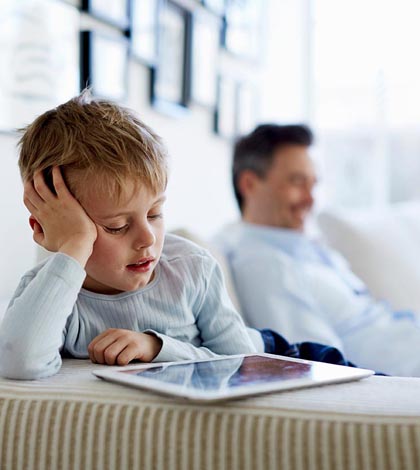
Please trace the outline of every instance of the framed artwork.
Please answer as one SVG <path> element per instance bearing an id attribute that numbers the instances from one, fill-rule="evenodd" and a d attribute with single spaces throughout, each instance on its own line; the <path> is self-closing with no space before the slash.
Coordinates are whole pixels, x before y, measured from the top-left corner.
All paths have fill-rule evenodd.
<path id="1" fill-rule="evenodd" d="M 220 16 L 223 16 L 225 13 L 225 8 L 226 0 L 202 0 L 202 4 L 211 11 L 215 13 Z"/>
<path id="2" fill-rule="evenodd" d="M 124 100 L 126 96 L 127 86 L 128 48 L 127 39 L 122 36 L 107 35 L 92 31 L 82 31 L 80 34 L 81 54 L 80 73 L 80 89 L 91 86 L 94 95 L 118 101 Z"/>
<path id="3" fill-rule="evenodd" d="M 217 103 L 214 121 L 214 131 L 220 136 L 229 139 L 235 138 L 237 134 L 237 123 L 236 119 L 237 113 L 237 83 L 232 77 L 219 76 L 217 83 Z"/>
<path id="4" fill-rule="evenodd" d="M 253 83 L 247 82 L 243 82 L 231 77 L 219 76 L 218 82 L 217 105 L 215 115 L 215 132 L 222 137 L 232 139 L 246 134 L 252 131 L 258 123 L 258 101 L 257 88 Z"/>
<path id="5" fill-rule="evenodd" d="M 190 99 L 191 53 L 191 35 L 192 17 L 189 11 L 170 1 L 165 1 L 161 7 L 159 17 L 158 56 L 157 65 L 152 68 L 151 85 L 151 97 L 152 105 L 165 112 L 176 113 L 187 107 Z"/>
<path id="6" fill-rule="evenodd" d="M 78 9 L 70 5 L 52 0 L 44 0 L 40 2 L 6 2 L 0 14 L 0 61 L 2 69 L 0 75 L 0 131 L 11 132 L 28 124 L 45 111 L 66 101 L 79 92 L 79 53 L 78 42 L 80 13 Z"/>
<path id="7" fill-rule="evenodd" d="M 134 57 L 148 64 L 155 65 L 157 60 L 158 46 L 158 17 L 160 0 L 131 0 L 130 9 L 130 28 L 131 52 Z"/>
<path id="8" fill-rule="evenodd" d="M 258 58 L 260 52 L 262 3 L 260 0 L 229 0 L 226 7 L 224 29 L 222 42 L 227 51 L 246 59 L 255 60 Z"/>
<path id="9" fill-rule="evenodd" d="M 221 20 L 213 15 L 200 13 L 195 14 L 193 18 L 192 41 L 192 66 L 191 89 L 191 97 L 194 102 L 205 106 L 214 107 L 216 103 L 217 89 L 217 74 L 219 54 L 219 49 L 221 29 Z"/>
<path id="10" fill-rule="evenodd" d="M 237 102 L 237 135 L 244 135 L 252 131 L 258 123 L 258 98 L 256 86 L 251 83 L 246 82 L 242 82 L 237 84 L 237 92 L 236 96 Z"/>
<path id="11" fill-rule="evenodd" d="M 124 30 L 128 29 L 129 24 L 129 9 L 128 0 L 82 0 L 81 6 L 82 10 L 90 14 L 96 18 Z"/>

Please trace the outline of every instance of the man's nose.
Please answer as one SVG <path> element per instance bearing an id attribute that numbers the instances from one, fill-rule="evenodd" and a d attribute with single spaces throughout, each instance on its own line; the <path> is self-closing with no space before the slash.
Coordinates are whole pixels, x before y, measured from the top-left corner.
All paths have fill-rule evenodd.
<path id="1" fill-rule="evenodd" d="M 145 225 L 137 229 L 133 243 L 133 246 L 136 251 L 152 246 L 156 242 L 156 238 L 151 228 Z"/>
<path id="2" fill-rule="evenodd" d="M 308 185 L 305 187 L 304 198 L 305 196 L 305 201 L 307 204 L 312 206 L 314 204 L 313 187 Z"/>

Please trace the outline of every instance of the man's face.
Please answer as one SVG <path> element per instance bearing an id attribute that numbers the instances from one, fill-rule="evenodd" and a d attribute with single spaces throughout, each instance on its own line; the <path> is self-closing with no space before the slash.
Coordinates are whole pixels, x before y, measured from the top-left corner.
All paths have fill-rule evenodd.
<path id="1" fill-rule="evenodd" d="M 129 182 L 119 201 L 106 194 L 100 194 L 90 191 L 88 195 L 81 200 L 83 206 L 90 217 L 96 224 L 98 235 L 94 245 L 92 254 L 85 267 L 87 274 L 83 287 L 91 291 L 104 294 L 114 294 L 127 291 L 132 291 L 145 286 L 153 279 L 155 269 L 161 255 L 164 239 L 164 228 L 162 208 L 165 199 L 163 193 L 156 195 L 144 187 L 135 186 L 133 182 Z"/>
<path id="2" fill-rule="evenodd" d="M 252 187 L 245 198 L 246 204 L 244 212 L 244 220 L 254 223 L 303 231 L 306 218 L 313 206 L 314 201 L 312 193 L 316 180 L 315 170 L 308 153 L 308 147 L 301 145 L 289 145 L 278 149 L 274 154 L 272 165 L 265 176 L 261 178 L 255 175 Z"/>

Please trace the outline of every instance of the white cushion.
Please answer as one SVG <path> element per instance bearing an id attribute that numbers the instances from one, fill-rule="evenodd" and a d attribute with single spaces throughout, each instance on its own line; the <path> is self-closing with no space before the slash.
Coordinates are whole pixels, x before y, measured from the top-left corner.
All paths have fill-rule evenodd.
<path id="1" fill-rule="evenodd" d="M 348 260 L 353 271 L 363 280 L 377 298 L 387 300 L 396 309 L 408 309 L 420 312 L 420 203 L 407 203 L 389 207 L 380 211 L 367 210 L 355 212 L 341 212 L 325 211 L 318 216 L 318 223 L 322 233 L 329 245 L 338 251 Z"/>
<path id="2" fill-rule="evenodd" d="M 9 301 L 4 299 L 0 299 L 0 324 L 2 320 L 5 312 L 7 308 Z"/>

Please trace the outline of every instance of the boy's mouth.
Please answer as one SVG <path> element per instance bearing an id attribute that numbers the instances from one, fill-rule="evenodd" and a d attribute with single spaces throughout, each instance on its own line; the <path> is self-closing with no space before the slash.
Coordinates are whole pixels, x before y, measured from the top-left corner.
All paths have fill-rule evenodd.
<path id="1" fill-rule="evenodd" d="M 127 265 L 127 269 L 131 271 L 138 272 L 147 272 L 150 268 L 154 260 L 154 258 L 150 257 L 139 260 L 135 263 Z"/>

